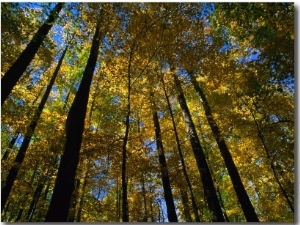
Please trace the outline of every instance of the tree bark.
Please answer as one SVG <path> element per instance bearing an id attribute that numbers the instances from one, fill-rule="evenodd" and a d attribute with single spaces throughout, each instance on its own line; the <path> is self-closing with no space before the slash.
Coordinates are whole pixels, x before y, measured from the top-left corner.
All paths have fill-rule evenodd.
<path id="1" fill-rule="evenodd" d="M 79 196 L 77 195 L 80 193 L 78 193 L 80 185 L 80 180 L 78 179 L 77 178 L 75 184 L 76 182 L 75 188 L 72 194 L 71 201 L 71 206 L 69 212 L 68 218 L 68 222 L 75 222 L 76 216 L 77 200 Z"/>
<path id="2" fill-rule="evenodd" d="M 191 183 L 189 177 L 187 173 L 187 169 L 186 168 L 184 159 L 181 148 L 179 137 L 177 130 L 173 113 L 169 99 L 169 98 L 166 91 L 165 84 L 163 78 L 161 79 L 163 86 L 164 92 L 168 107 L 171 117 L 173 129 L 174 131 L 177 148 L 179 154 L 180 160 L 182 167 L 183 174 L 188 187 L 188 188 L 191 198 L 193 209 L 194 214 L 196 222 L 200 222 L 200 219 L 198 211 L 198 206 L 197 206 L 193 191 Z"/>
<path id="3" fill-rule="evenodd" d="M 84 128 L 84 123 L 86 114 L 90 88 L 94 72 L 99 51 L 100 39 L 102 42 L 102 37 L 100 37 L 100 23 L 102 16 L 102 11 L 100 17 L 97 23 L 88 60 L 80 85 L 68 114 L 66 122 L 66 141 L 64 153 L 62 155 L 53 193 L 49 208 L 46 217 L 46 222 L 67 222 L 71 198 L 75 185 L 75 180 L 76 172 L 79 161 L 79 156 L 82 139 Z"/>
<path id="4" fill-rule="evenodd" d="M 211 220 L 214 222 L 225 222 L 219 201 L 217 195 L 210 171 L 201 145 L 188 107 L 181 86 L 180 82 L 176 74 L 174 74 L 174 79 L 176 88 L 178 93 L 177 97 L 181 107 L 184 119 L 188 133 L 190 142 L 191 142 L 193 152 L 195 157 L 202 182 L 204 191 L 205 197 L 207 201 L 211 216 Z"/>
<path id="5" fill-rule="evenodd" d="M 57 18 L 64 4 L 65 3 L 57 3 L 56 5 L 43 25 L 39 29 L 35 34 L 30 42 L 26 48 L 19 57 L 9 69 L 5 74 L 1 80 L 1 106 L 4 102 L 8 97 L 12 90 L 32 60 L 39 48 L 52 26 L 54 22 Z"/>
<path id="6" fill-rule="evenodd" d="M 157 113 L 154 109 L 156 108 L 154 102 L 155 101 L 152 101 L 153 107 L 153 120 L 155 128 L 155 132 L 157 149 L 159 158 L 159 162 L 161 171 L 162 180 L 164 192 L 164 196 L 166 203 L 167 209 L 167 213 L 169 222 L 178 222 L 172 193 L 169 176 L 167 167 L 167 163 L 165 158 L 161 132 L 160 127 L 159 121 Z M 153 95 L 151 92 L 151 97 L 152 99 Z"/>
<path id="7" fill-rule="evenodd" d="M 13 165 L 10 170 L 5 182 L 5 183 L 2 188 L 1 195 L 1 205 L 4 206 L 7 200 L 21 166 L 24 160 L 25 156 L 27 150 L 35 129 L 38 123 L 38 121 L 43 110 L 50 93 L 53 85 L 57 76 L 62 63 L 63 59 L 68 48 L 69 47 L 66 47 L 53 74 L 53 75 L 48 85 L 41 101 L 38 107 L 28 128 L 27 129 L 24 139 L 16 157 Z"/>
<path id="8" fill-rule="evenodd" d="M 130 124 L 131 104 L 131 64 L 133 57 L 133 56 L 135 49 L 135 41 L 131 47 L 127 71 L 127 76 L 128 80 L 127 87 L 128 92 L 127 95 L 127 112 L 125 122 L 125 134 L 123 139 L 122 154 L 122 179 L 121 177 L 122 185 L 122 221 L 125 222 L 129 222 L 129 209 L 127 191 L 127 175 L 126 171 L 127 157 L 127 145 L 129 133 Z"/>
<path id="9" fill-rule="evenodd" d="M 19 136 L 20 132 L 18 130 L 15 135 L 10 142 L 8 147 L 7 152 L 6 150 L 1 160 L 2 161 L 8 160 L 7 159 L 15 143 Z"/>
<path id="10" fill-rule="evenodd" d="M 245 216 L 248 222 L 259 222 L 259 220 L 253 206 L 252 206 L 251 202 L 242 182 L 238 171 L 233 160 L 230 152 L 222 136 L 218 126 L 212 115 L 211 109 L 204 93 L 200 87 L 193 73 L 191 71 L 189 74 L 193 85 L 197 93 L 204 108 L 205 114 L 214 136 L 219 148 L 232 182 L 234 188 L 240 203 Z"/>
<path id="11" fill-rule="evenodd" d="M 30 205 L 27 216 L 27 221 L 30 222 L 31 222 L 33 215 L 34 212 L 39 199 L 46 182 L 46 180 L 44 176 L 43 176 L 39 179 L 38 184 L 38 186 L 36 188 L 34 193 L 33 198 Z"/>

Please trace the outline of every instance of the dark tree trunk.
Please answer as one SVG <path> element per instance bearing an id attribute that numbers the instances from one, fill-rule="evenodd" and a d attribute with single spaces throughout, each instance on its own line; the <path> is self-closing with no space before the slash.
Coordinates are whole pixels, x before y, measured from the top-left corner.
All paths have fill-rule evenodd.
<path id="1" fill-rule="evenodd" d="M 181 107 L 183 114 L 184 119 L 192 147 L 200 174 L 203 186 L 205 197 L 207 201 L 211 216 L 211 220 L 214 222 L 224 222 L 225 220 L 223 216 L 222 210 L 219 202 L 214 184 L 212 178 L 206 159 L 195 128 L 193 121 L 182 90 L 180 82 L 176 74 L 174 74 L 174 79 L 176 88 L 178 93 L 177 97 Z"/>
<path id="2" fill-rule="evenodd" d="M 84 123 L 86 114 L 90 88 L 94 72 L 99 51 L 100 39 L 102 42 L 102 37 L 100 37 L 100 19 L 97 24 L 87 64 L 84 71 L 81 83 L 75 97 L 67 117 L 66 126 L 66 140 L 65 149 L 61 159 L 50 205 L 46 217 L 46 222 L 67 222 L 71 198 L 74 189 L 76 172 L 79 161 L 79 156 L 82 139 L 84 128 Z M 100 16 L 102 18 L 102 11 Z"/>
<path id="3" fill-rule="evenodd" d="M 1 105 L 3 105 L 4 101 L 7 99 L 13 88 L 16 84 L 32 60 L 39 48 L 55 21 L 64 4 L 65 3 L 57 3 L 55 7 L 51 12 L 49 16 L 45 22 L 34 35 L 31 41 L 26 48 L 19 57 L 4 75 L 1 81 Z"/>
<path id="4" fill-rule="evenodd" d="M 33 198 L 31 202 L 27 216 L 27 221 L 30 222 L 31 222 L 35 209 L 41 194 L 46 181 L 45 177 L 41 177 L 38 183 L 38 185 L 34 193 Z"/>
<path id="5" fill-rule="evenodd" d="M 69 211 L 68 222 L 75 222 L 76 216 L 75 218 L 76 214 L 76 211 L 78 195 L 79 188 L 80 184 L 80 180 L 78 179 L 76 179 L 76 183 L 75 188 L 72 195 L 71 200 L 71 206 Z"/>
<path id="6" fill-rule="evenodd" d="M 127 112 L 125 122 L 125 134 L 123 139 L 122 154 L 122 175 L 121 179 L 122 183 L 122 221 L 125 222 L 129 222 L 129 209 L 127 191 L 127 172 L 126 174 L 127 166 L 127 145 L 129 133 L 130 124 L 131 104 L 131 64 L 133 57 L 133 56 L 135 49 L 135 41 L 134 43 L 131 47 L 131 51 L 130 51 L 128 67 L 127 72 L 127 76 L 128 80 L 127 87 L 128 92 L 127 95 Z"/>
<path id="7" fill-rule="evenodd" d="M 21 166 L 24 160 L 25 156 L 27 150 L 35 129 L 38 123 L 38 121 L 43 110 L 50 93 L 53 85 L 57 76 L 64 57 L 68 47 L 67 46 L 61 57 L 57 66 L 49 83 L 41 101 L 38 107 L 28 128 L 27 129 L 24 139 L 16 157 L 13 165 L 10 170 L 5 182 L 5 183 L 2 188 L 1 195 L 1 205 L 4 206 L 7 200 L 11 190 L 13 186 L 13 184 L 17 176 Z"/>
<path id="8" fill-rule="evenodd" d="M 81 215 L 83 207 L 85 195 L 85 189 L 87 184 L 88 174 L 89 173 L 86 173 L 84 179 L 83 185 L 82 187 L 82 191 L 80 196 L 80 200 L 77 213 L 76 217 L 76 221 L 79 222 L 81 221 Z"/>
<path id="9" fill-rule="evenodd" d="M 183 188 L 182 187 L 178 188 L 180 189 L 180 194 L 182 201 L 183 206 L 183 210 L 186 222 L 192 222 L 192 219 L 188 203 L 188 196 L 187 191 L 183 190 Z"/>
<path id="10" fill-rule="evenodd" d="M 17 131 L 16 134 L 12 139 L 9 144 L 7 151 L 6 150 L 1 160 L 2 161 L 7 160 L 8 157 L 15 143 L 19 136 L 20 132 Z"/>
<path id="11" fill-rule="evenodd" d="M 203 106 L 207 120 L 210 126 L 223 158 L 234 188 L 240 203 L 245 216 L 248 222 L 259 222 L 259 220 L 253 206 L 252 205 L 248 195 L 241 180 L 240 176 L 233 160 L 230 152 L 222 136 L 218 126 L 212 115 L 211 109 L 204 93 L 200 87 L 193 73 L 189 73 L 191 80 Z"/>
<path id="12" fill-rule="evenodd" d="M 178 222 L 172 193 L 169 176 L 167 167 L 167 163 L 165 158 L 162 140 L 162 138 L 159 121 L 158 116 L 156 111 L 153 111 L 153 120 L 155 128 L 155 132 L 157 149 L 159 157 L 159 161 L 161 172 L 163 186 L 164 192 L 164 196 L 166 203 L 167 209 L 167 213 L 169 222 Z M 154 103 L 152 100 L 153 108 L 154 109 L 156 108 Z M 151 97 L 152 99 L 152 95 L 151 93 Z"/>
<path id="13" fill-rule="evenodd" d="M 181 148 L 179 137 L 177 130 L 173 113 L 169 99 L 169 98 L 166 91 L 165 84 L 163 78 L 161 79 L 163 86 L 164 92 L 168 106 L 169 111 L 171 116 L 172 124 L 175 136 L 175 139 L 177 144 L 177 148 L 179 155 L 182 167 L 184 177 L 186 181 L 190 195 L 191 195 L 192 204 L 196 222 L 200 222 L 200 218 L 199 216 L 198 209 L 192 188 L 192 186 L 188 175 L 187 172 L 184 159 Z"/>

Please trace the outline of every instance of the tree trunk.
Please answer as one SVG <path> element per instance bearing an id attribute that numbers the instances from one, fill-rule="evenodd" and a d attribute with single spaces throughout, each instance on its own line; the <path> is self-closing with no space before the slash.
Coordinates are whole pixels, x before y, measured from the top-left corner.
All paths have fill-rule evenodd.
<path id="1" fill-rule="evenodd" d="M 82 187 L 80 198 L 80 200 L 77 213 L 76 218 L 76 222 L 80 222 L 81 220 L 81 215 L 84 203 L 85 195 L 85 190 L 87 185 L 88 177 L 89 176 L 88 172 L 86 172 L 84 177 L 84 181 Z"/>
<path id="2" fill-rule="evenodd" d="M 254 120 L 258 133 L 258 135 L 264 149 L 265 149 L 267 158 L 269 160 L 272 171 L 275 179 L 289 207 L 294 214 L 294 209 L 293 205 L 288 196 L 288 195 L 285 190 L 281 182 L 280 181 L 273 163 L 272 157 L 271 157 L 269 149 L 266 144 L 265 141 L 263 133 L 260 128 L 258 123 L 253 112 L 250 110 L 252 116 Z"/>
<path id="3" fill-rule="evenodd" d="M 186 191 L 181 187 L 179 187 L 180 191 L 181 201 L 182 199 L 183 210 L 185 218 L 185 221 L 188 222 L 192 222 L 192 219 L 189 207 L 188 200 L 188 195 Z"/>
<path id="4" fill-rule="evenodd" d="M 75 222 L 76 216 L 75 218 L 76 214 L 77 200 L 79 196 L 78 197 L 78 193 L 80 185 L 80 180 L 78 179 L 76 179 L 76 183 L 75 188 L 72 194 L 71 201 L 71 206 L 69 212 L 68 218 L 68 222 Z"/>
<path id="5" fill-rule="evenodd" d="M 143 222 L 148 222 L 148 218 L 147 203 L 146 192 L 145 185 L 144 174 L 142 174 L 142 191 L 143 201 L 144 213 L 143 218 Z"/>
<path id="6" fill-rule="evenodd" d="M 1 160 L 2 161 L 7 160 L 8 157 L 15 143 L 19 136 L 20 132 L 18 131 L 17 130 L 16 134 L 12 139 L 9 144 L 7 151 L 6 150 Z"/>
<path id="7" fill-rule="evenodd" d="M 127 157 L 127 145 L 129 132 L 130 124 L 131 104 L 131 64 L 133 56 L 135 49 L 135 41 L 131 47 L 131 49 L 129 57 L 129 61 L 127 71 L 127 76 L 128 80 L 127 87 L 128 92 L 127 95 L 127 113 L 125 121 L 125 127 L 126 125 L 124 139 L 122 149 L 122 179 L 121 177 L 122 183 L 122 221 L 125 222 L 129 222 L 129 209 L 127 193 L 127 175 L 126 171 Z"/>
<path id="8" fill-rule="evenodd" d="M 45 22 L 34 35 L 31 41 L 26 48 L 19 57 L 4 75 L 1 81 L 1 105 L 3 105 L 4 101 L 7 99 L 13 88 L 16 84 L 32 60 L 39 48 L 55 21 L 64 4 L 65 3 L 57 3 L 55 7 L 51 12 L 49 16 Z"/>
<path id="9" fill-rule="evenodd" d="M 162 82 L 165 96 L 168 106 L 169 111 L 171 116 L 172 124 L 175 136 L 176 144 L 177 142 L 177 149 L 179 154 L 180 160 L 182 167 L 184 177 L 187 184 L 188 188 L 191 198 L 192 202 L 193 210 L 195 217 L 196 222 L 200 222 L 200 219 L 198 211 L 198 206 L 197 206 L 193 191 L 191 183 L 188 175 L 187 172 L 184 159 L 181 148 L 179 137 L 177 130 L 173 113 L 169 99 L 169 98 L 166 91 L 165 84 L 163 78 L 161 80 Z"/>
<path id="10" fill-rule="evenodd" d="M 100 17 L 97 23 L 87 64 L 84 71 L 81 83 L 75 97 L 66 121 L 66 140 L 65 149 L 61 159 L 50 205 L 46 217 L 46 222 L 67 222 L 71 198 L 74 189 L 76 172 L 79 160 L 79 156 L 82 139 L 84 128 L 84 123 L 86 114 L 90 88 L 95 68 L 99 50 L 100 40 L 102 41 L 102 37 L 100 37 L 100 23 L 102 16 L 102 11 Z"/>
<path id="11" fill-rule="evenodd" d="M 233 160 L 230 152 L 222 136 L 218 126 L 212 115 L 211 109 L 204 93 L 200 87 L 193 73 L 189 73 L 191 80 L 203 106 L 207 120 L 210 126 L 223 158 L 234 188 L 240 203 L 245 216 L 248 222 L 259 222 L 259 220 L 253 206 L 252 205 L 248 195 L 241 180 L 240 176 Z"/>
<path id="12" fill-rule="evenodd" d="M 27 216 L 27 221 L 30 222 L 31 222 L 33 215 L 34 212 L 39 199 L 42 192 L 42 190 L 46 182 L 46 181 L 45 177 L 41 177 L 38 183 L 38 185 L 34 193 L 33 198 L 31 202 Z"/>
<path id="13" fill-rule="evenodd" d="M 10 170 L 5 182 L 5 183 L 2 188 L 1 195 L 1 205 L 4 206 L 7 200 L 21 166 L 24 160 L 25 156 L 27 150 L 35 129 L 38 123 L 38 121 L 43 110 L 50 93 L 53 85 L 57 76 L 64 57 L 68 48 L 67 46 L 61 57 L 57 66 L 49 83 L 41 101 L 38 107 L 28 128 L 27 129 L 24 139 L 16 157 L 13 165 Z"/>
<path id="14" fill-rule="evenodd" d="M 203 186 L 205 197 L 207 201 L 211 216 L 211 220 L 214 222 L 224 222 L 225 220 L 223 216 L 220 204 L 217 195 L 209 168 L 201 145 L 190 113 L 181 86 L 180 82 L 176 74 L 174 74 L 174 79 L 176 88 L 178 93 L 177 97 L 181 107 L 184 119 L 189 136 L 189 139 L 191 143 L 193 151 L 197 164 L 200 174 Z"/>
<path id="15" fill-rule="evenodd" d="M 159 121 L 157 113 L 154 109 L 156 108 L 154 102 L 155 101 L 152 101 L 153 107 L 153 120 L 155 128 L 155 132 L 157 149 L 159 157 L 159 161 L 161 172 L 163 186 L 164 192 L 164 196 L 166 203 L 167 209 L 167 213 L 169 222 L 178 222 L 172 193 L 169 176 L 167 167 L 167 163 L 165 158 L 162 140 L 162 138 Z M 152 99 L 153 95 L 151 92 L 151 97 Z"/>

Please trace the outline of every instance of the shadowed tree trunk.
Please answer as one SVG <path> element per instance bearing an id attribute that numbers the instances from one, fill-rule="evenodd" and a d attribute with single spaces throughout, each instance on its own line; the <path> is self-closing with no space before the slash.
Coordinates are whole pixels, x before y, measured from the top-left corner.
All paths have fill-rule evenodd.
<path id="1" fill-rule="evenodd" d="M 38 184 L 36 188 L 34 193 L 33 198 L 30 205 L 27 216 L 27 221 L 30 222 L 31 222 L 34 212 L 36 208 L 36 206 L 41 195 L 43 189 L 47 180 L 46 178 L 47 174 L 46 176 L 41 176 L 39 179 Z"/>
<path id="2" fill-rule="evenodd" d="M 9 69 L 5 74 L 1 80 L 1 106 L 7 98 L 18 81 L 32 60 L 38 50 L 44 39 L 53 25 L 56 19 L 64 4 L 65 3 L 57 3 L 53 10 L 51 11 L 49 16 L 44 23 L 35 34 L 30 42 L 26 48 L 19 57 Z"/>
<path id="3" fill-rule="evenodd" d="M 77 200 L 79 196 L 77 195 L 80 193 L 78 193 L 80 185 L 80 180 L 78 179 L 77 178 L 75 184 L 76 182 L 75 188 L 72 194 L 71 201 L 71 206 L 69 211 L 68 222 L 75 222 L 76 217 L 74 216 L 76 216 Z"/>
<path id="4" fill-rule="evenodd" d="M 212 115 L 211 109 L 204 93 L 200 87 L 193 73 L 189 72 L 190 77 L 193 85 L 197 93 L 204 108 L 205 114 L 214 136 L 219 148 L 232 182 L 236 193 L 240 203 L 245 216 L 248 222 L 259 222 L 259 220 L 253 206 L 252 205 L 248 195 L 241 180 L 240 176 L 233 160 L 230 152 L 222 136 L 218 126 Z"/>
<path id="5" fill-rule="evenodd" d="M 60 59 L 51 79 L 48 85 L 41 101 L 38 107 L 28 128 L 27 129 L 24 139 L 16 157 L 13 165 L 10 170 L 8 175 L 2 188 L 1 195 L 1 201 L 2 209 L 6 202 L 12 188 L 21 166 L 24 160 L 25 156 L 27 150 L 35 129 L 38 123 L 38 121 L 43 110 L 50 93 L 53 85 L 57 76 L 68 47 L 66 47 Z"/>
<path id="6" fill-rule="evenodd" d="M 192 188 L 192 186 L 188 175 L 187 172 L 184 159 L 181 148 L 179 137 L 177 130 L 173 113 L 169 99 L 169 98 L 166 91 L 165 84 L 163 79 L 162 77 L 161 81 L 163 85 L 164 92 L 166 99 L 169 111 L 171 116 L 172 124 L 175 136 L 176 144 L 177 144 L 177 148 L 179 155 L 182 167 L 183 174 L 188 187 L 189 192 L 191 196 L 192 204 L 196 222 L 200 222 L 200 218 L 199 216 L 198 209 Z"/>
<path id="7" fill-rule="evenodd" d="M 177 90 L 177 97 L 181 107 L 184 119 L 194 155 L 196 160 L 203 186 L 205 196 L 211 216 L 211 220 L 214 222 L 225 222 L 220 204 L 217 195 L 210 171 L 201 145 L 188 107 L 181 86 L 180 82 L 176 74 L 174 75 L 175 86 Z"/>
<path id="8" fill-rule="evenodd" d="M 88 101 L 93 74 L 95 69 L 98 55 L 99 52 L 100 40 L 102 41 L 102 35 L 100 35 L 100 24 L 103 20 L 102 9 L 96 27 L 88 60 L 80 85 L 68 114 L 66 122 L 66 138 L 65 149 L 62 155 L 53 193 L 49 208 L 46 217 L 46 222 L 67 222 L 71 198 L 75 185 L 75 180 L 76 172 L 79 161 L 79 156 L 83 133 Z"/>
<path id="9" fill-rule="evenodd" d="M 153 93 L 151 93 L 151 99 L 153 107 L 153 120 L 155 128 L 155 133 L 157 149 L 159 157 L 159 161 L 161 173 L 164 192 L 164 196 L 166 203 L 167 209 L 167 213 L 169 222 L 178 222 L 172 193 L 169 176 L 167 167 L 167 163 L 165 158 L 161 132 L 160 127 L 157 111 L 156 113 L 155 109 L 156 107 L 154 102 L 152 98 L 153 98 Z"/>
<path id="10" fill-rule="evenodd" d="M 5 152 L 1 160 L 2 161 L 7 160 L 8 157 L 15 143 L 19 136 L 20 132 L 17 131 L 15 135 L 10 142 L 8 148 Z"/>

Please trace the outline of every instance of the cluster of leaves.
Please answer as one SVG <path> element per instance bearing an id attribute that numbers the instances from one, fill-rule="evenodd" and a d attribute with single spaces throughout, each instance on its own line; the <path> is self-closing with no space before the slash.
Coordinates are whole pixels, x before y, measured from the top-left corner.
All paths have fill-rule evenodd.
<path id="1" fill-rule="evenodd" d="M 186 183 L 181 174 L 182 167 L 176 145 L 173 126 L 164 91 L 168 93 L 187 169 L 198 207 L 201 221 L 211 221 L 194 156 L 192 152 L 181 111 L 174 89 L 172 66 L 178 75 L 214 180 L 224 212 L 232 222 L 245 220 L 222 157 L 206 119 L 203 107 L 190 81 L 188 71 L 193 71 L 210 104 L 213 114 L 227 143 L 244 185 L 261 222 L 293 222 L 294 215 L 288 203 L 287 198 L 294 204 L 294 50 L 294 9 L 291 3 L 208 4 L 198 3 L 67 3 L 44 43 L 3 106 L 1 111 L 1 154 L 10 153 L 7 159 L 2 160 L 2 180 L 6 176 L 25 134 L 28 125 L 57 64 L 57 58 L 64 44 L 70 46 L 32 139 L 24 162 L 2 215 L 2 221 L 44 221 L 51 197 L 61 155 L 64 149 L 66 117 L 78 89 L 91 47 L 91 42 L 100 6 L 104 9 L 105 18 L 101 23 L 101 29 L 104 35 L 91 88 L 78 168 L 76 177 L 77 183 L 69 215 L 70 221 L 93 222 L 117 222 L 121 220 L 121 174 L 122 150 L 128 101 L 128 83 L 130 78 L 130 123 L 127 158 L 128 199 L 130 221 L 162 222 L 167 220 L 152 117 L 152 102 L 154 98 L 159 117 L 164 147 L 174 200 L 180 221 L 195 221 Z M 53 4 L 1 3 L 2 28 L 1 33 L 1 74 L 5 73 L 24 48 L 52 8 Z M 32 212 L 29 207 L 40 184 L 42 189 Z M 17 140 L 12 148 L 8 142 L 19 133 Z"/>

